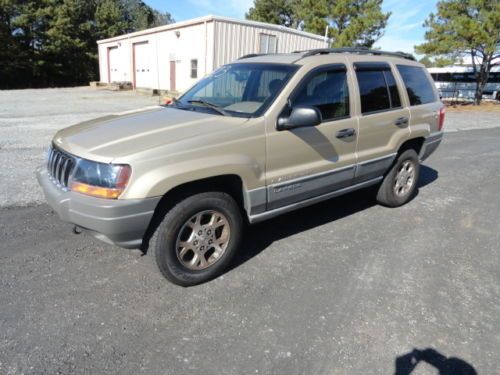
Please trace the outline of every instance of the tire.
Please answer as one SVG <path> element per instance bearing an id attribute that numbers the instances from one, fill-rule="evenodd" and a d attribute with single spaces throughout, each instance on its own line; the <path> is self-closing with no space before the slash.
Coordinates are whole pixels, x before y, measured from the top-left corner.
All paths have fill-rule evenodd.
<path id="1" fill-rule="evenodd" d="M 414 149 L 409 149 L 399 154 L 395 162 L 389 171 L 385 176 L 381 184 L 378 189 L 376 198 L 379 203 L 388 207 L 397 207 L 405 204 L 411 200 L 415 194 L 420 171 L 420 164 L 418 156 Z"/>
<path id="2" fill-rule="evenodd" d="M 218 192 L 207 192 L 193 195 L 179 202 L 167 213 L 157 229 L 151 240 L 151 247 L 154 251 L 157 265 L 164 276 L 173 283 L 184 287 L 196 285 L 210 280 L 218 276 L 227 268 L 236 252 L 241 238 L 243 227 L 243 220 L 240 208 L 229 194 Z"/>

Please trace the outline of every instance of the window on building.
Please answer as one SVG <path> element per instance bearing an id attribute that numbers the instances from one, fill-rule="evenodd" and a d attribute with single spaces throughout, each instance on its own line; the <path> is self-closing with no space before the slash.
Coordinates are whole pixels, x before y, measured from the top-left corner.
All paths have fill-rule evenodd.
<path id="1" fill-rule="evenodd" d="M 363 114 L 388 110 L 401 107 L 401 101 L 397 86 L 393 75 L 388 64 L 372 63 L 355 63 L 356 75 L 360 92 L 361 106 L 361 110 Z"/>
<path id="2" fill-rule="evenodd" d="M 191 72 L 190 77 L 193 78 L 197 78 L 198 76 L 198 61 L 197 59 L 193 59 L 192 61 L 191 59 Z"/>
<path id="3" fill-rule="evenodd" d="M 261 33 L 260 38 L 259 53 L 263 54 L 276 53 L 277 51 L 277 37 L 273 35 L 265 34 Z"/>
<path id="4" fill-rule="evenodd" d="M 424 70 L 420 67 L 404 65 L 397 65 L 397 67 L 405 84 L 410 102 L 410 105 L 416 105 L 434 102 L 436 99 L 433 87 Z"/>
<path id="5" fill-rule="evenodd" d="M 322 70 L 315 73 L 304 83 L 298 94 L 294 98 L 292 106 L 312 106 L 318 108 L 322 115 L 323 121 L 331 120 L 339 118 L 343 118 L 349 116 L 349 94 L 345 67 L 328 70 Z"/>

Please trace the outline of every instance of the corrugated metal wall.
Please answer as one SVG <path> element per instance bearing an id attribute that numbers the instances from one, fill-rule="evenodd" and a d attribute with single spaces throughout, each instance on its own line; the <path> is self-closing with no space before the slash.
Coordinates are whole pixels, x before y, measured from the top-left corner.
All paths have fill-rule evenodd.
<path id="1" fill-rule="evenodd" d="M 260 34 L 264 34 L 276 36 L 277 40 L 277 53 L 283 53 L 292 52 L 298 50 L 304 50 L 325 47 L 325 42 L 320 38 L 314 38 L 303 35 L 282 31 L 271 28 L 267 28 L 222 21 L 215 21 L 215 39 L 214 62 L 214 68 L 228 63 L 244 55 L 259 52 L 259 46 Z"/>

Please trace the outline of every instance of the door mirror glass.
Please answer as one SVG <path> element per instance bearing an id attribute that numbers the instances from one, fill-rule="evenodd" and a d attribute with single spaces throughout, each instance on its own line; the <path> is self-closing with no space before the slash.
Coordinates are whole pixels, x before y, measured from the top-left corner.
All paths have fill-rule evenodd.
<path id="1" fill-rule="evenodd" d="M 278 130 L 287 130 L 296 128 L 301 127 L 307 127 L 319 125 L 322 121 L 321 113 L 317 108 L 309 106 L 299 106 L 292 108 L 290 116 L 283 116 L 278 118 L 277 126 Z"/>

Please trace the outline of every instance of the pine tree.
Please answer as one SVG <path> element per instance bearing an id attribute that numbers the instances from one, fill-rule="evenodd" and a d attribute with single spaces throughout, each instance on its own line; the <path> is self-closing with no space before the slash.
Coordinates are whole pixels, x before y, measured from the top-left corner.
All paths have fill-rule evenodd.
<path id="1" fill-rule="evenodd" d="M 475 104 L 481 104 L 482 96 L 492 67 L 500 64 L 500 1 L 496 0 L 440 0 L 437 5 L 437 14 L 430 14 L 424 25 L 428 29 L 425 34 L 426 42 L 416 47 L 417 52 L 436 56 L 452 58 L 458 56 L 470 56 L 476 80 Z"/>

